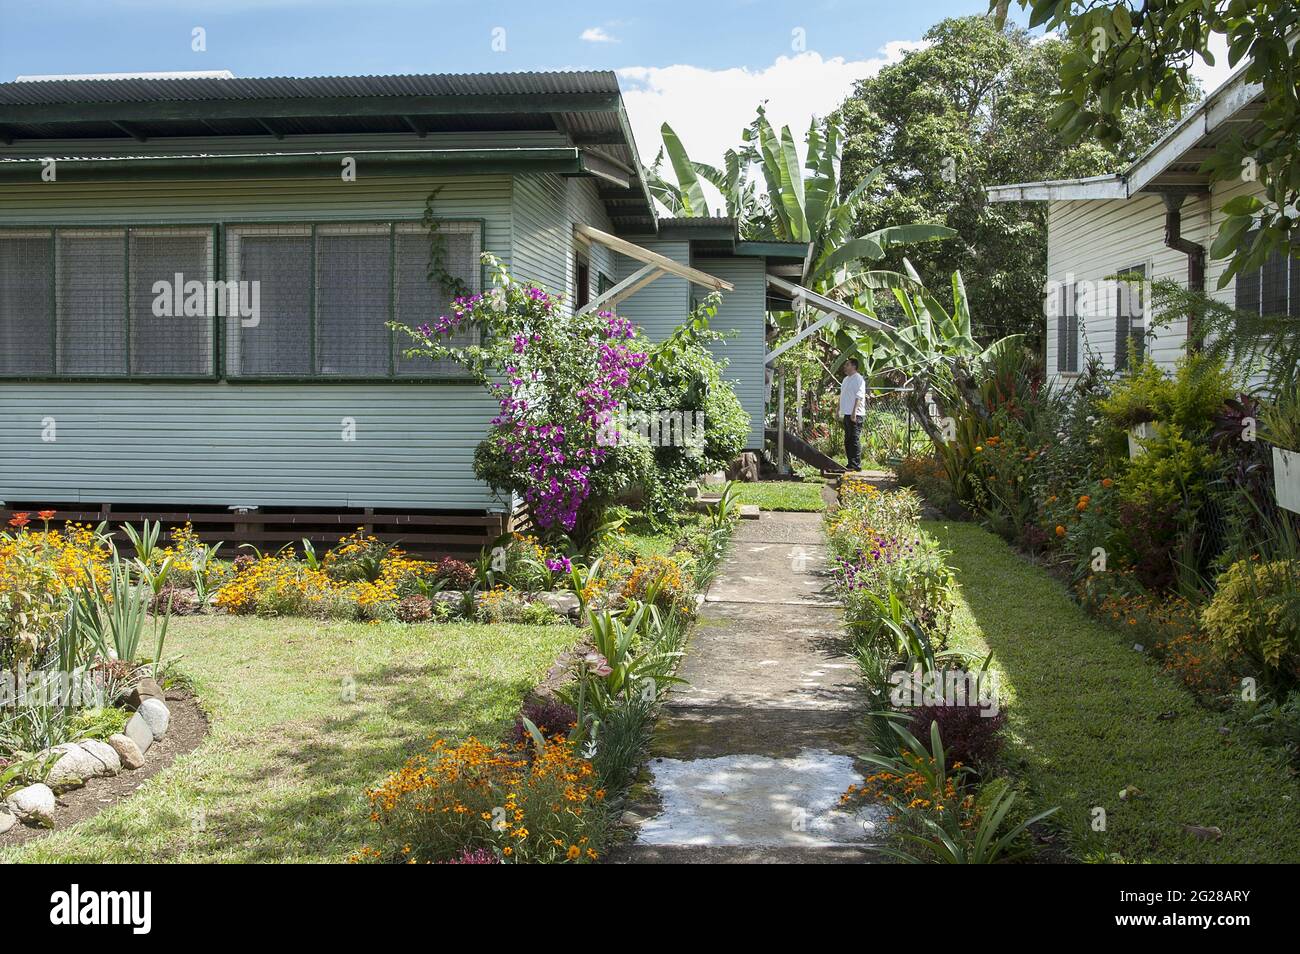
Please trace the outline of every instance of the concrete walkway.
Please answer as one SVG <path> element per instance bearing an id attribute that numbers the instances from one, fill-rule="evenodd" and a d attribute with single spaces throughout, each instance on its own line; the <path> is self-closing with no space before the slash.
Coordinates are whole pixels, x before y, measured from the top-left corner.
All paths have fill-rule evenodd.
<path id="1" fill-rule="evenodd" d="M 861 783 L 864 704 L 854 663 L 845 654 L 841 610 L 827 593 L 820 514 L 763 513 L 759 521 L 740 523 L 730 552 L 708 594 L 679 675 L 688 683 L 673 690 L 656 726 L 646 784 L 636 791 L 628 818 L 633 824 L 636 841 L 616 852 L 612 860 L 628 863 L 802 862 L 849 863 L 877 860 L 870 848 L 878 833 L 879 813 L 840 811 L 839 796 L 850 784 Z"/>

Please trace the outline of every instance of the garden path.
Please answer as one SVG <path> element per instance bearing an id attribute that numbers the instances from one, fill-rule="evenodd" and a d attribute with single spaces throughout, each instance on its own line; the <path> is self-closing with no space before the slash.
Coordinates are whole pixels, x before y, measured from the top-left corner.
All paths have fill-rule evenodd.
<path id="1" fill-rule="evenodd" d="M 628 816 L 636 838 L 613 858 L 626 863 L 854 863 L 875 860 L 879 815 L 839 810 L 839 795 L 851 784 L 861 783 L 864 702 L 853 660 L 845 654 L 841 610 L 828 592 L 820 513 L 763 513 L 759 521 L 742 521 L 707 597 L 679 674 L 688 684 L 674 689 L 664 706 L 652 741 L 647 781 L 636 788 Z"/>

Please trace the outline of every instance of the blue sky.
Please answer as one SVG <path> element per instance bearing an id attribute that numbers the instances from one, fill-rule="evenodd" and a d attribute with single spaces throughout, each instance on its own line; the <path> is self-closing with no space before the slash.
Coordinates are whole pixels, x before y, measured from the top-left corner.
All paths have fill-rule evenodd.
<path id="1" fill-rule="evenodd" d="M 917 39 L 931 23 L 945 16 L 985 11 L 984 0 L 855 0 L 780 2 L 776 0 L 658 0 L 654 3 L 492 2 L 485 0 L 51 0 L 0 0 L 0 80 L 17 74 L 225 68 L 244 76 L 584 68 L 687 64 L 759 68 L 791 50 L 792 30 L 805 29 L 808 47 L 828 58 L 864 59 L 892 40 Z M 191 29 L 197 25 L 207 31 L 207 52 L 191 51 Z M 506 51 L 493 52 L 490 33 L 497 25 L 506 29 Z"/>
<path id="2" fill-rule="evenodd" d="M 831 112 L 860 80 L 913 50 L 928 27 L 944 17 L 987 12 L 986 0 L 673 0 L 568 3 L 549 0 L 85 0 L 0 0 L 0 82 L 22 75 L 226 69 L 240 76 L 588 69 L 617 70 L 641 156 L 647 163 L 658 149 L 660 124 L 670 121 L 695 159 L 717 163 L 764 100 L 775 126 L 790 125 L 800 140 L 811 118 Z M 205 50 L 193 50 L 194 29 L 202 28 Z M 1012 18 L 1024 18 L 1013 3 Z"/>

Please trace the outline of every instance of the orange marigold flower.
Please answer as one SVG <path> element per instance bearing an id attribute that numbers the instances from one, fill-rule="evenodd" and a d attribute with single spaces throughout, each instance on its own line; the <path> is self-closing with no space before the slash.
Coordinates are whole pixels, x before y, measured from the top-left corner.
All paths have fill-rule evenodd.
<path id="1" fill-rule="evenodd" d="M 1060 524 L 1055 527 L 1055 532 L 1058 537 L 1062 537 L 1066 535 L 1066 528 Z"/>

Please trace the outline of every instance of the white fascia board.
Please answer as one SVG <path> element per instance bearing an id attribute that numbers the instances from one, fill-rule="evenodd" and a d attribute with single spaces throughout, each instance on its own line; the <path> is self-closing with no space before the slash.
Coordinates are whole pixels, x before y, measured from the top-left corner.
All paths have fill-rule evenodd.
<path id="1" fill-rule="evenodd" d="M 1083 179 L 1057 180 L 994 186 L 986 189 L 986 194 L 991 202 L 1074 200 L 1092 200 L 1123 199 L 1128 197 L 1128 190 L 1122 177 L 1117 174 Z"/>

